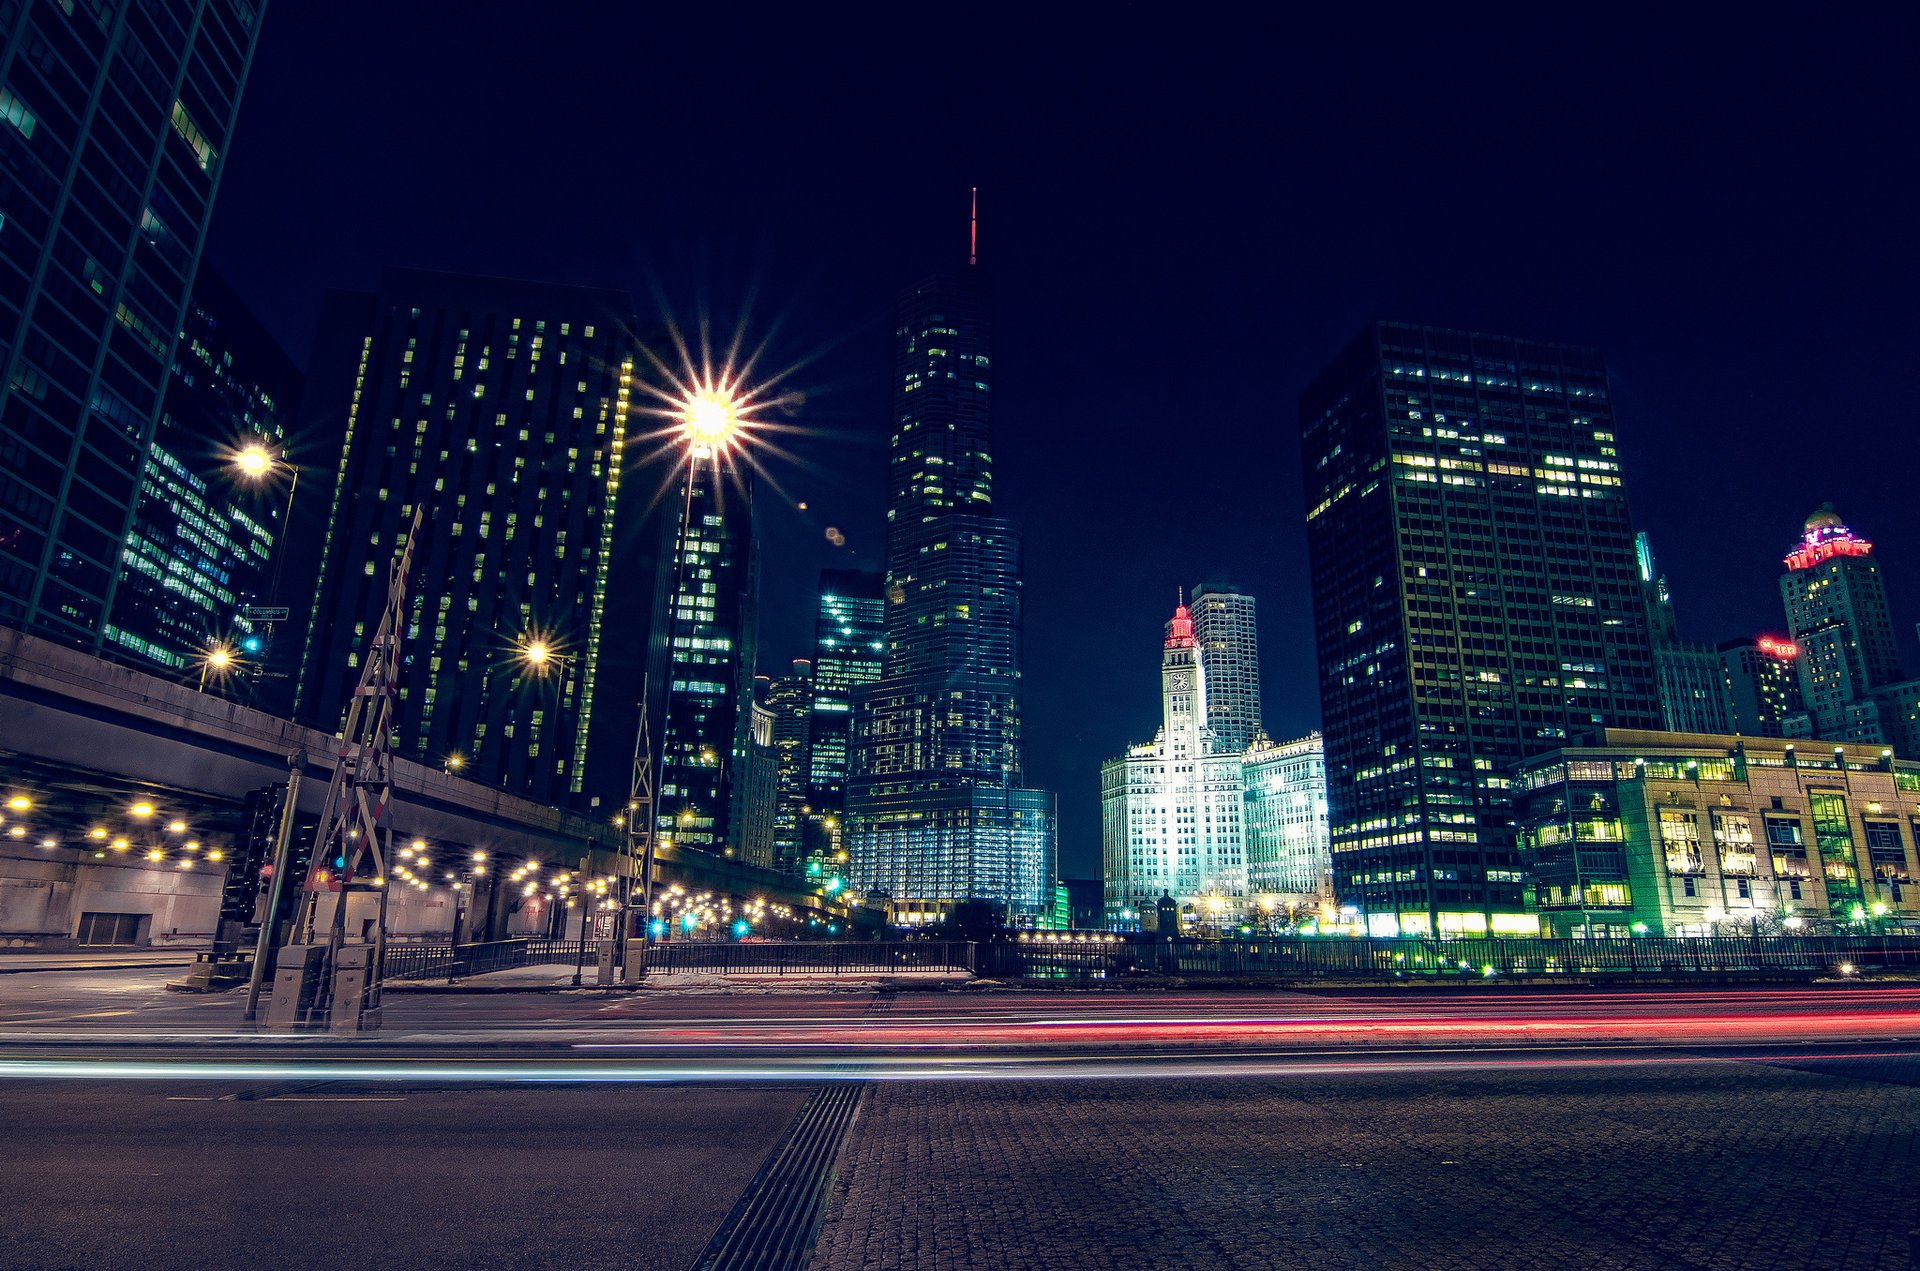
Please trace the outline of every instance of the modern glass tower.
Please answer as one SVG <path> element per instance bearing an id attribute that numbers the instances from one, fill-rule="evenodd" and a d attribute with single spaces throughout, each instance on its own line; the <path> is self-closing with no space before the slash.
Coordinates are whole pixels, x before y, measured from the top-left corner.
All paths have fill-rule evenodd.
<path id="1" fill-rule="evenodd" d="M 312 363 L 307 419 L 333 421 L 342 439 L 302 664 L 296 712 L 319 727 L 336 728 L 385 599 L 390 564 L 419 508 L 425 515 L 408 590 L 397 720 L 398 753 L 544 803 L 561 804 L 582 790 L 600 664 L 610 653 L 629 657 L 641 642 L 602 627 L 637 348 L 630 299 L 619 292 L 392 269 L 377 294 L 329 296 Z"/>
<path id="2" fill-rule="evenodd" d="M 803 659 L 795 659 L 790 674 L 767 679 L 760 698 L 771 716 L 771 755 L 776 774 L 771 856 L 772 867 L 791 874 L 800 873 L 806 829 L 811 809 L 809 798 L 810 760 L 810 727 L 813 716 L 814 681 L 811 664 Z"/>
<path id="3" fill-rule="evenodd" d="M 1660 727 L 1650 642 L 1603 358 L 1589 349 L 1388 322 L 1370 324 L 1301 398 L 1306 510 L 1327 766 L 1334 882 L 1338 898 L 1363 910 L 1370 930 L 1455 933 L 1530 931 L 1514 834 L 1510 781 L 1521 760 L 1600 727 Z"/>
<path id="4" fill-rule="evenodd" d="M 258 479 L 248 479 L 234 464 L 236 448 L 252 442 L 281 455 L 304 377 L 218 274 L 202 266 L 177 344 L 160 423 L 150 446 L 132 531 L 122 550 L 115 605 L 107 625 L 108 653 L 169 674 L 191 673 L 215 644 L 228 646 L 240 659 L 244 697 L 278 707 L 299 655 L 297 634 L 275 649 L 275 635 L 292 630 L 269 620 L 274 606 L 297 607 L 275 592 L 277 551 L 283 544 L 297 481 L 277 463 Z M 303 632 L 307 604 L 297 605 Z M 299 588 L 310 599 L 311 589 L 303 579 Z"/>
<path id="5" fill-rule="evenodd" d="M 1050 901 L 1056 814 L 1053 794 L 1025 788 L 1020 716 L 1022 547 L 1013 524 L 993 514 L 989 421 L 993 378 L 989 286 L 984 268 L 973 263 L 908 290 L 895 325 L 894 415 L 890 442 L 884 661 L 881 678 L 856 693 L 855 750 L 848 781 L 847 822 L 852 886 L 890 895 L 896 916 L 911 923 L 940 915 L 961 900 L 985 899 L 1022 913 L 1038 913 Z"/>
<path id="6" fill-rule="evenodd" d="M 814 646 L 813 717 L 809 731 L 810 765 L 809 805 L 813 822 L 822 829 L 820 851 L 836 850 L 844 820 L 854 693 L 881 676 L 886 644 L 884 578 L 879 572 L 856 570 L 824 570 L 820 577 Z"/>
<path id="7" fill-rule="evenodd" d="M 28 1 L 0 6 L 0 621 L 93 652 L 111 649 L 109 629 L 122 607 L 116 595 L 175 348 L 265 6 L 260 0 Z"/>
<path id="8" fill-rule="evenodd" d="M 697 454 L 683 469 L 675 494 L 686 514 L 683 534 L 678 515 L 668 517 L 662 531 L 680 561 L 661 572 L 660 584 L 668 594 L 666 632 L 671 654 L 665 723 L 658 742 L 661 748 L 657 827 L 663 839 L 679 847 L 721 854 L 742 848 L 752 740 L 753 675 L 757 652 L 758 547 L 754 522 L 752 473 L 725 455 Z"/>
<path id="9" fill-rule="evenodd" d="M 1260 674 L 1254 597 L 1229 584 L 1206 583 L 1193 589 L 1191 609 L 1195 635 L 1204 654 L 1206 664 L 1208 719 L 1218 749 L 1243 752 L 1261 730 Z"/>

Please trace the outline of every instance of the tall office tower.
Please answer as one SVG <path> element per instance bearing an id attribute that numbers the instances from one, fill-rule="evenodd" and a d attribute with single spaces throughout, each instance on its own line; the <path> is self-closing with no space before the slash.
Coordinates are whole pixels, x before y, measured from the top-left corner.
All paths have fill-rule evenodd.
<path id="1" fill-rule="evenodd" d="M 0 621 L 94 652 L 107 650 L 121 569 L 173 355 L 265 5 L 258 0 L 106 0 L 78 5 L 65 0 L 29 0 L 0 7 L 0 376 Z"/>
<path id="2" fill-rule="evenodd" d="M 762 868 L 772 868 L 775 858 L 775 838 L 777 831 L 779 761 L 775 738 L 777 725 L 775 712 L 762 701 L 756 700 L 749 703 L 749 739 L 746 763 L 741 767 L 743 778 L 737 783 L 740 791 L 735 848 L 729 849 L 747 863 Z M 757 688 L 765 677 L 757 677 Z"/>
<path id="3" fill-rule="evenodd" d="M 1727 692 L 1730 732 L 1748 736 L 1783 737 L 1785 720 L 1803 711 L 1797 667 L 1799 648 L 1793 642 L 1768 636 L 1731 640 L 1718 645 Z"/>
<path id="4" fill-rule="evenodd" d="M 1137 745 L 1101 768 L 1104 891 L 1110 921 L 1125 926 L 1155 913 L 1158 897 L 1170 895 L 1186 923 L 1214 932 L 1242 920 L 1248 912 L 1248 881 L 1242 834 L 1243 804 L 1241 754 L 1220 749 L 1209 724 L 1210 675 L 1189 608 L 1182 602 L 1167 625 L 1161 659 L 1162 725 L 1153 742 Z"/>
<path id="5" fill-rule="evenodd" d="M 297 480 L 278 460 L 252 476 L 235 465 L 239 449 L 253 443 L 278 456 L 304 379 L 299 370 L 221 278 L 204 264 L 194 285 L 163 400 L 163 411 L 147 456 L 132 530 L 121 551 L 115 603 L 106 628 L 109 654 L 167 672 L 191 672 L 215 645 L 230 646 L 245 669 L 246 697 L 278 705 L 298 657 L 296 636 L 290 657 L 272 646 L 281 628 L 271 607 L 294 608 L 286 594 L 275 594 L 276 549 L 282 544 Z M 304 580 L 298 590 L 311 598 Z"/>
<path id="6" fill-rule="evenodd" d="M 809 799 L 814 840 L 807 845 L 808 854 L 837 852 L 845 813 L 845 791 L 853 717 L 852 708 L 854 692 L 880 677 L 885 652 L 884 577 L 876 571 L 826 570 L 821 573 L 815 633 L 813 718 L 809 737 L 811 769 Z"/>
<path id="7" fill-rule="evenodd" d="M 301 668 L 296 711 L 319 727 L 337 727 L 387 589 L 389 567 L 417 511 L 425 509 L 408 589 L 396 727 L 398 753 L 544 803 L 557 804 L 582 791 L 603 643 L 602 625 L 636 349 L 629 297 L 619 292 L 393 269 L 377 293 L 328 296 L 310 369 L 308 419 L 332 421 L 343 435 Z M 632 728 L 625 727 L 623 757 L 630 755 Z"/>
<path id="8" fill-rule="evenodd" d="M 987 899 L 1021 913 L 1038 914 L 1051 900 L 1056 814 L 1053 794 L 1024 787 L 1020 708 L 1022 578 L 1020 540 L 1012 523 L 993 514 L 989 447 L 990 291 L 983 268 L 971 263 L 907 291 L 898 312 L 887 518 L 886 646 L 882 677 L 856 693 L 855 748 L 848 781 L 847 840 L 854 888 L 888 893 L 898 921 L 927 921 L 966 899 Z"/>
<path id="9" fill-rule="evenodd" d="M 1271 916 L 1280 905 L 1290 903 L 1297 910 L 1301 901 L 1332 898 L 1326 778 L 1322 735 L 1318 733 L 1280 744 L 1260 735 L 1242 757 L 1243 836 L 1252 914 L 1257 917 Z"/>
<path id="10" fill-rule="evenodd" d="M 1840 742 L 1885 743 L 1893 734 L 1885 690 L 1902 678 L 1884 584 L 1870 542 L 1854 534 L 1827 504 L 1806 520 L 1801 540 L 1785 558 L 1786 572 L 1779 581 L 1791 641 L 1799 648 L 1798 672 L 1806 719 L 1788 729 L 1790 734 Z"/>
<path id="11" fill-rule="evenodd" d="M 1261 730 L 1260 676 L 1254 598 L 1233 586 L 1209 582 L 1194 588 L 1191 607 L 1195 635 L 1205 655 L 1208 695 L 1208 721 L 1220 749 L 1243 752 Z"/>
<path id="12" fill-rule="evenodd" d="M 790 674 L 770 679 L 760 698 L 772 717 L 771 742 L 776 773 L 776 786 L 771 855 L 772 867 L 790 873 L 799 873 L 804 853 L 804 838 L 810 810 L 809 787 L 811 761 L 809 745 L 815 693 L 813 667 L 806 659 L 795 659 Z"/>
<path id="13" fill-rule="evenodd" d="M 753 516 L 753 473 L 724 453 L 696 453 L 681 473 L 675 494 L 677 514 L 664 527 L 669 565 L 661 572 L 670 662 L 660 760 L 657 828 L 663 838 L 680 847 L 721 854 L 741 847 L 751 739 L 754 666 L 757 654 L 758 547 Z"/>
<path id="14" fill-rule="evenodd" d="M 1643 532 L 1635 536 L 1636 560 L 1649 624 L 1657 693 L 1664 729 L 1675 732 L 1720 734 L 1733 731 L 1725 668 L 1717 647 L 1680 638 L 1668 580 L 1658 570 L 1648 536 Z"/>
<path id="15" fill-rule="evenodd" d="M 1509 786 L 1521 759 L 1600 726 L 1656 728 L 1661 720 L 1604 360 L 1587 349 L 1380 321 L 1369 326 L 1302 395 L 1301 403 L 1307 522 L 1328 775 L 1334 878 L 1338 898 L 1363 909 L 1370 931 L 1527 932 Z"/>

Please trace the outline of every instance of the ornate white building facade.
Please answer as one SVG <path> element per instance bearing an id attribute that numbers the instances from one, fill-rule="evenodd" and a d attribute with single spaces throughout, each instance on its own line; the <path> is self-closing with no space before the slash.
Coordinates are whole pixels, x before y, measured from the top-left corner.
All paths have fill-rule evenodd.
<path id="1" fill-rule="evenodd" d="M 1161 660 L 1162 726 L 1153 741 L 1135 746 L 1102 767 L 1103 869 L 1107 918 L 1112 927 L 1155 929 L 1161 896 L 1177 904 L 1183 930 L 1190 934 L 1228 934 L 1244 924 L 1270 922 L 1279 903 L 1318 891 L 1327 860 L 1325 782 L 1317 736 L 1277 747 L 1256 730 L 1251 748 L 1233 748 L 1209 725 L 1207 660 L 1188 607 L 1182 602 L 1167 625 Z M 1319 873 L 1302 888 L 1279 886 L 1306 878 Z"/>

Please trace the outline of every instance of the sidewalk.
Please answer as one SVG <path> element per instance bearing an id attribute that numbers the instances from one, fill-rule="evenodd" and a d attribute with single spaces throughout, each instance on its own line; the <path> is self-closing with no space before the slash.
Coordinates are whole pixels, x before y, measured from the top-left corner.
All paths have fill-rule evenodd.
<path id="1" fill-rule="evenodd" d="M 717 993 L 762 994 L 784 992 L 871 992 L 898 987 L 941 988 L 967 982 L 970 972 L 942 970 L 891 974 L 740 973 L 725 975 L 708 972 L 652 973 L 642 985 L 630 986 L 617 981 L 609 988 L 622 991 L 676 991 L 709 995 Z M 450 986 L 444 979 L 387 981 L 384 992 L 443 993 L 513 993 L 574 991 L 573 966 L 540 965 L 520 967 L 462 977 Z M 596 965 L 588 962 L 579 987 L 584 990 L 599 990 Z"/>
<path id="2" fill-rule="evenodd" d="M 142 948 L 82 949 L 58 951 L 0 951 L 0 974 L 14 973 L 170 967 L 192 965 L 203 948 L 179 946 L 170 948 Z"/>

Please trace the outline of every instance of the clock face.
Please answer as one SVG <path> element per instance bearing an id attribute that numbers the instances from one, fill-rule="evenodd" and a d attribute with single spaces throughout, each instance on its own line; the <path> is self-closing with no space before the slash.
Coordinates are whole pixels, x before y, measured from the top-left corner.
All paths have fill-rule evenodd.
<path id="1" fill-rule="evenodd" d="M 1172 673 L 1169 678 L 1169 687 L 1176 691 L 1185 691 L 1191 689 L 1191 677 L 1188 673 L 1182 671 Z"/>

